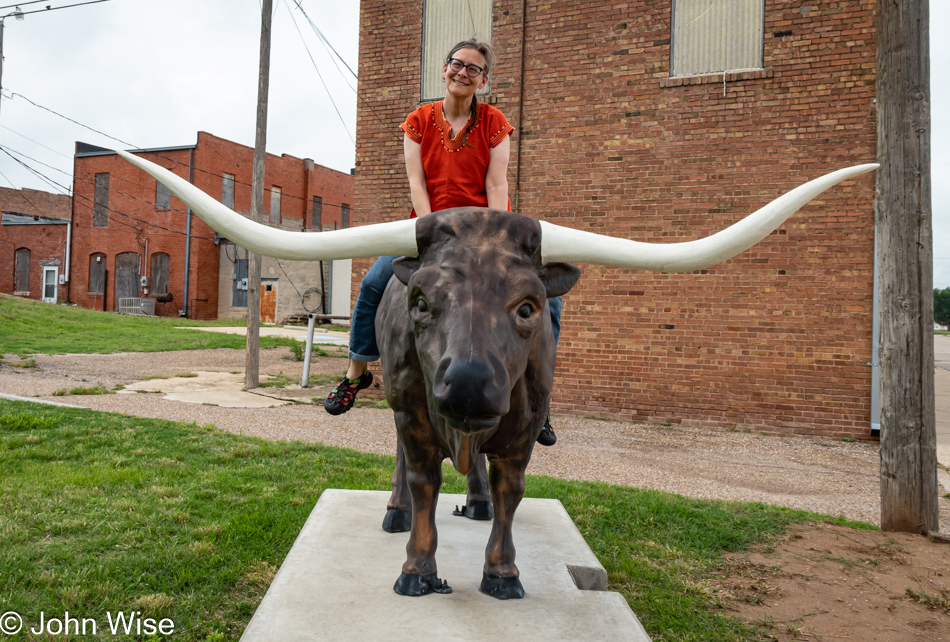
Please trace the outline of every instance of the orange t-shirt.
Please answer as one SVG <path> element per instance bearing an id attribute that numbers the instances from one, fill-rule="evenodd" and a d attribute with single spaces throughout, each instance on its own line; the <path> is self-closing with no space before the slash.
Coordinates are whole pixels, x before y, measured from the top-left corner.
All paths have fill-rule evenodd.
<path id="1" fill-rule="evenodd" d="M 488 104 L 478 103 L 474 123 L 468 128 L 463 128 L 454 138 L 450 136 L 451 126 L 444 117 L 442 100 L 422 106 L 410 114 L 400 128 L 415 142 L 420 144 L 422 164 L 426 175 L 427 188 L 432 212 L 454 207 L 469 206 L 487 207 L 488 203 L 485 180 L 492 150 L 513 132 L 513 127 L 509 124 L 501 111 Z M 462 142 L 468 129 L 467 146 Z M 416 215 L 414 208 L 409 217 L 413 219 Z"/>

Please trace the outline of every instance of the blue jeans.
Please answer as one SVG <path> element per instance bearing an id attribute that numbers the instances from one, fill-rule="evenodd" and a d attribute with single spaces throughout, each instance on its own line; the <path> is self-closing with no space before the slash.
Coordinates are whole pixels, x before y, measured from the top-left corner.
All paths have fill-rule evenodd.
<path id="1" fill-rule="evenodd" d="M 357 361 L 371 362 L 379 359 L 379 349 L 377 344 L 375 330 L 376 314 L 386 287 L 393 274 L 392 265 L 397 256 L 383 256 L 377 260 L 361 282 L 360 292 L 354 307 L 351 323 L 349 357 Z M 556 345 L 559 338 L 560 328 L 560 318 L 563 304 L 561 296 L 548 299 Z"/>

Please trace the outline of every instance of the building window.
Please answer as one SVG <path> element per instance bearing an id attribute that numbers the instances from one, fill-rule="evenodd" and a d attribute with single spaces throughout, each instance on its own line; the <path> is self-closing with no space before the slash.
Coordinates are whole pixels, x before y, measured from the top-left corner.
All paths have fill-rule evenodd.
<path id="1" fill-rule="evenodd" d="M 171 190 L 160 182 L 156 181 L 156 194 L 155 205 L 156 209 L 171 209 Z"/>
<path id="2" fill-rule="evenodd" d="M 341 229 L 345 229 L 349 227 L 350 213 L 350 205 L 345 203 L 341 204 Z"/>
<path id="3" fill-rule="evenodd" d="M 15 275 L 14 292 L 20 294 L 28 294 L 30 289 L 30 269 L 31 251 L 27 248 L 20 248 L 15 251 Z"/>
<path id="4" fill-rule="evenodd" d="M 318 196 L 313 196 L 312 229 L 319 231 L 322 229 L 322 197 Z"/>
<path id="5" fill-rule="evenodd" d="M 105 294 L 106 258 L 105 253 L 95 253 L 90 256 L 89 273 L 89 283 L 88 292 L 91 294 Z"/>
<path id="6" fill-rule="evenodd" d="M 157 295 L 168 294 L 170 256 L 165 253 L 154 253 L 151 257 L 151 292 Z"/>
<path id="7" fill-rule="evenodd" d="M 97 228 L 103 228 L 108 226 L 109 218 L 109 173 L 95 174 L 94 214 L 93 219 L 93 226 Z"/>
<path id="8" fill-rule="evenodd" d="M 672 59 L 671 70 L 672 76 L 707 74 L 738 70 L 762 68 L 763 63 L 764 31 L 764 0 L 731 0 L 727 3 L 720 0 L 674 0 L 673 7 Z"/>
<path id="9" fill-rule="evenodd" d="M 444 97 L 445 85 L 442 76 L 442 66 L 445 61 L 444 57 L 453 46 L 459 42 L 474 37 L 486 42 L 491 42 L 492 0 L 469 0 L 463 3 L 456 0 L 425 0 L 424 7 L 422 100 L 437 100 Z M 490 87 L 488 85 L 477 93 L 481 95 L 490 93 Z"/>
<path id="10" fill-rule="evenodd" d="M 233 211 L 234 207 L 234 194 L 235 178 L 233 174 L 224 173 L 222 177 L 222 196 L 221 203 Z"/>
<path id="11" fill-rule="evenodd" d="M 281 220 L 280 215 L 281 188 L 277 186 L 272 186 L 271 190 L 270 209 L 270 222 L 279 224 Z"/>

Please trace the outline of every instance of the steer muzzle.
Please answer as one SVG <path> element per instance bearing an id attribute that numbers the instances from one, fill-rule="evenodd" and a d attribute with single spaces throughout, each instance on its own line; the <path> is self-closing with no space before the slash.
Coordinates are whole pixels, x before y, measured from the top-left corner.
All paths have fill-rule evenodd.
<path id="1" fill-rule="evenodd" d="M 442 416 L 448 426 L 465 434 L 471 434 L 495 428 L 503 416 L 508 413 L 510 405 L 510 393 L 507 371 L 499 361 L 491 357 L 485 360 L 446 358 L 439 363 L 433 382 L 432 390 L 438 415 Z"/>

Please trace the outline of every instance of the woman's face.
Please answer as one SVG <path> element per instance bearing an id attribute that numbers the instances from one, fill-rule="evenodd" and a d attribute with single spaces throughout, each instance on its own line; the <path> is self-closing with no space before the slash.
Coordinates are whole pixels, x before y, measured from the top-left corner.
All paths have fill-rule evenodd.
<path id="1" fill-rule="evenodd" d="M 460 99 L 471 98 L 476 92 L 487 84 L 488 74 L 486 67 L 486 59 L 481 53 L 474 49 L 463 48 L 452 54 L 451 58 L 460 61 L 466 65 L 457 71 L 453 70 L 451 65 L 447 63 L 443 64 L 443 78 L 446 84 L 446 96 L 451 95 Z M 467 65 L 475 65 L 484 71 L 478 74 L 473 74 L 468 70 Z"/>

